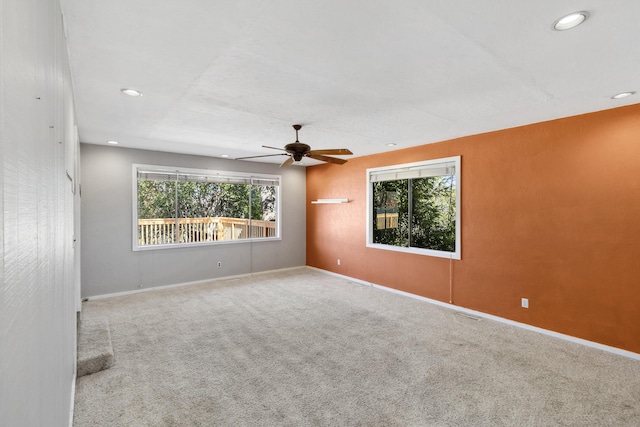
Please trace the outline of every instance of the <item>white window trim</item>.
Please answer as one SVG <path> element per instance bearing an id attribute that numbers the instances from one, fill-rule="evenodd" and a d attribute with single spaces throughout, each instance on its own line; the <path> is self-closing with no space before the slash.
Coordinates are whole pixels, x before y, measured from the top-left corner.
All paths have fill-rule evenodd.
<path id="1" fill-rule="evenodd" d="M 367 169 L 366 174 L 367 188 L 366 211 L 366 224 L 367 230 L 366 247 L 385 250 L 415 254 L 444 258 L 459 260 L 461 259 L 461 179 L 461 156 L 453 156 L 455 157 L 442 158 L 425 161 L 394 165 Z M 404 247 L 373 243 L 373 226 L 371 217 L 371 213 L 373 208 L 373 197 L 370 179 L 372 173 L 398 169 L 435 166 L 444 163 L 455 163 L 456 205 L 456 213 L 455 217 L 456 227 L 456 248 L 455 252 L 451 252 L 411 247 Z"/>
<path id="2" fill-rule="evenodd" d="M 187 248 L 205 246 L 213 246 L 233 244 L 243 244 L 266 241 L 270 242 L 282 240 L 281 231 L 281 213 L 282 175 L 263 174 L 218 170 L 188 168 L 134 163 L 132 169 L 132 251 L 142 251 L 164 249 L 170 249 Z M 235 240 L 229 240 L 209 242 L 189 243 L 179 243 L 150 245 L 142 246 L 138 245 L 138 205 L 137 182 L 139 170 L 150 170 L 154 170 L 173 173 L 181 173 L 201 175 L 213 175 L 234 176 L 246 178 L 254 178 L 258 179 L 263 178 L 275 180 L 279 182 L 276 201 L 276 237 L 258 238 L 251 238 Z"/>

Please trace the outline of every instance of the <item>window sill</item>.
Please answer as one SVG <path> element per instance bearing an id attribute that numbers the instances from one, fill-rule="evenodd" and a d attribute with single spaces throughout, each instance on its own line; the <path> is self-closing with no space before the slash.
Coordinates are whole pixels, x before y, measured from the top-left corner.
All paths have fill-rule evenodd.
<path id="1" fill-rule="evenodd" d="M 248 244 L 266 242 L 280 241 L 283 239 L 279 237 L 271 237 L 269 238 L 239 239 L 237 240 L 222 240 L 210 242 L 185 243 L 171 244 L 164 244 L 140 246 L 134 245 L 132 250 L 135 252 L 144 251 L 170 249 L 180 249 L 198 247 L 220 246 L 238 244 Z"/>
<path id="2" fill-rule="evenodd" d="M 449 252 L 434 250 L 411 247 L 404 247 L 381 244 L 367 243 L 365 247 L 376 249 L 398 252 L 443 258 L 457 260 L 461 260 L 460 252 Z"/>

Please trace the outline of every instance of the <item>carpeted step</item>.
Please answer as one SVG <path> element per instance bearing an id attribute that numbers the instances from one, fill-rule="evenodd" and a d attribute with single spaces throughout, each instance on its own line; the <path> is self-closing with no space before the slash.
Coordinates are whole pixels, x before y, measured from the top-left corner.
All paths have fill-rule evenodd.
<path id="1" fill-rule="evenodd" d="M 109 368 L 113 365 L 114 357 L 109 327 L 108 319 L 104 318 L 101 318 L 88 321 L 81 321 L 79 327 L 78 346 L 77 377 L 92 374 Z"/>

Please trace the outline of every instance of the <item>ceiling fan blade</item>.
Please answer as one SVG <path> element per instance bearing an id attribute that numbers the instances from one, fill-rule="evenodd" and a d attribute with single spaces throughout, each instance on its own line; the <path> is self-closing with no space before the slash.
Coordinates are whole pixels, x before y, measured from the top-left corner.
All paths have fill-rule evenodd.
<path id="1" fill-rule="evenodd" d="M 276 147 L 267 146 L 264 145 L 261 147 L 266 148 L 275 149 L 277 150 L 286 151 L 285 149 Z"/>
<path id="2" fill-rule="evenodd" d="M 252 156 L 236 158 L 235 160 L 240 160 L 257 158 L 268 157 L 276 156 L 287 155 L 286 153 L 282 153 L 280 154 L 264 155 Z"/>
<path id="3" fill-rule="evenodd" d="M 326 155 L 324 154 L 333 155 L 351 155 L 353 154 L 350 150 L 346 149 L 342 148 L 344 149 L 327 149 L 315 150 L 311 150 L 309 154 L 312 155 Z"/>
<path id="4" fill-rule="evenodd" d="M 290 157 L 284 161 L 280 166 L 280 168 L 288 166 L 294 162 L 294 161 L 293 157 Z"/>
<path id="5" fill-rule="evenodd" d="M 341 159 L 340 158 L 330 157 L 322 155 L 313 154 L 309 154 L 307 157 L 318 160 L 330 163 L 339 164 L 343 164 L 347 162 L 347 160 Z"/>

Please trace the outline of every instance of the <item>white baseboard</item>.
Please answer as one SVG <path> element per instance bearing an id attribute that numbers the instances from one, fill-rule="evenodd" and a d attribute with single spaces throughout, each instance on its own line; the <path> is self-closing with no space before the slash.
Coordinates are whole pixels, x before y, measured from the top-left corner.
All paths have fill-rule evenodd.
<path id="1" fill-rule="evenodd" d="M 210 282 L 227 281 L 246 277 L 263 275 L 272 273 L 306 268 L 306 266 L 300 266 L 296 267 L 292 267 L 280 269 L 249 273 L 231 276 L 227 276 L 180 283 L 133 290 L 100 295 L 83 298 L 83 301 L 88 300 L 93 300 L 109 298 L 134 294 L 172 288 L 194 285 Z"/>
<path id="2" fill-rule="evenodd" d="M 71 394 L 70 406 L 69 415 L 69 427 L 73 427 L 74 410 L 75 398 L 76 377 L 75 369 L 74 367 L 74 372 L 72 381 Z"/>
<path id="3" fill-rule="evenodd" d="M 492 320 L 513 326 L 543 334 L 589 347 L 616 354 L 625 357 L 640 361 L 640 354 L 614 347 L 560 333 L 504 318 L 436 300 L 368 282 L 358 279 L 336 273 L 308 266 L 307 268 L 311 269 L 333 276 L 364 285 L 373 287 L 419 300 L 471 315 Z"/>

